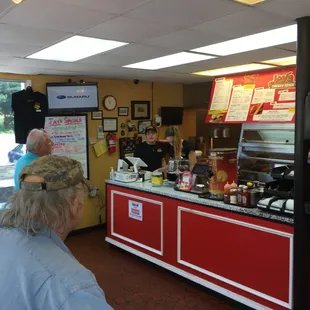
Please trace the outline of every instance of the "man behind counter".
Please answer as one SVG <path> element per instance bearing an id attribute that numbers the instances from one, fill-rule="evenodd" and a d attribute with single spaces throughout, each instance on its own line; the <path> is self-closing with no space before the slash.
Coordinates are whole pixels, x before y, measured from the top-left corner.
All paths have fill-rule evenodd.
<path id="1" fill-rule="evenodd" d="M 137 145 L 136 150 L 133 157 L 139 157 L 149 166 L 143 169 L 149 171 L 154 171 L 167 165 L 165 158 L 166 153 L 162 144 L 157 141 L 158 136 L 156 127 L 153 126 L 149 126 L 145 129 L 146 141 L 141 144 Z"/>

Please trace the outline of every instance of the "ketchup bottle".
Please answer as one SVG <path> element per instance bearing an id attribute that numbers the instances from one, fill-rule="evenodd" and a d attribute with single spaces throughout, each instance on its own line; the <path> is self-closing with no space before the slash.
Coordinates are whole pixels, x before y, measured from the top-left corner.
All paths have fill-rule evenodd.
<path id="1" fill-rule="evenodd" d="M 231 187 L 228 182 L 227 183 L 224 187 L 224 202 L 229 204 L 230 202 L 230 191 Z"/>
<path id="2" fill-rule="evenodd" d="M 243 191 L 242 199 L 242 203 L 243 207 L 249 207 L 250 205 L 250 193 L 248 191 L 248 187 L 246 186 L 244 186 Z"/>

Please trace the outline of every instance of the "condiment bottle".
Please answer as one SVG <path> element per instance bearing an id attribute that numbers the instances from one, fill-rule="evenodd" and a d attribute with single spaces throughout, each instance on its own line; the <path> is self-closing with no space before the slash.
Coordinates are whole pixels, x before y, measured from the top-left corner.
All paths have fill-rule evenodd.
<path id="1" fill-rule="evenodd" d="M 112 167 L 110 167 L 110 180 L 114 180 L 114 168 Z"/>
<path id="2" fill-rule="evenodd" d="M 230 193 L 230 204 L 238 205 L 237 204 L 237 187 L 238 187 L 236 183 L 235 182 L 234 180 L 233 183 L 229 186 L 231 186 Z"/>
<path id="3" fill-rule="evenodd" d="M 240 206 L 244 205 L 243 204 L 242 200 L 243 192 L 243 185 L 239 185 L 237 193 L 237 204 Z"/>
<path id="4" fill-rule="evenodd" d="M 237 189 L 235 188 L 231 188 L 230 191 L 230 204 L 237 205 Z"/>
<path id="5" fill-rule="evenodd" d="M 229 183 L 227 181 L 227 183 L 224 187 L 224 202 L 226 203 L 230 203 L 230 191 L 231 187 Z"/>
<path id="6" fill-rule="evenodd" d="M 249 187 L 245 186 L 243 188 L 242 203 L 243 207 L 249 207 L 250 205 L 250 194 L 248 190 L 248 188 Z"/>
<path id="7" fill-rule="evenodd" d="M 233 183 L 231 185 L 231 189 L 237 189 L 238 187 L 238 186 L 235 182 L 234 180 Z"/>

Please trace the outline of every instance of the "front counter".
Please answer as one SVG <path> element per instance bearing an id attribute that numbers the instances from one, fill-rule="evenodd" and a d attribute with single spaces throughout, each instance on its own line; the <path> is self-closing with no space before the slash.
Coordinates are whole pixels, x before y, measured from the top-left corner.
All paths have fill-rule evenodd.
<path id="1" fill-rule="evenodd" d="M 293 219 L 285 216 L 275 215 L 256 209 L 250 209 L 227 205 L 222 202 L 202 198 L 190 193 L 178 192 L 168 185 L 160 187 L 153 187 L 150 182 L 138 183 L 122 183 L 114 181 L 106 181 L 107 205 L 107 226 L 108 230 L 106 241 L 129 252 L 158 265 L 201 285 L 255 309 L 292 309 L 293 227 Z"/>

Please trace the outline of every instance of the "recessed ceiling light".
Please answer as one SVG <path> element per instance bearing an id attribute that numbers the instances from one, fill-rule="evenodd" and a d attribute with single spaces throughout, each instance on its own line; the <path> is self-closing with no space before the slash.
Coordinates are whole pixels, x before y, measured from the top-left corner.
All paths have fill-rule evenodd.
<path id="1" fill-rule="evenodd" d="M 74 62 L 103 52 L 117 48 L 121 46 L 127 45 L 128 43 L 121 42 L 87 37 L 81 36 L 76 35 L 33 54 L 26 58 L 36 59 L 49 60 L 70 62 Z"/>
<path id="2" fill-rule="evenodd" d="M 269 60 L 261 61 L 261 63 L 264 63 L 273 65 L 282 66 L 286 66 L 295 65 L 296 63 L 296 56 L 289 56 L 291 57 L 286 57 L 282 58 Z"/>
<path id="3" fill-rule="evenodd" d="M 18 4 L 22 2 L 24 0 L 12 0 L 12 1 L 14 4 Z"/>
<path id="4" fill-rule="evenodd" d="M 276 67 L 272 65 L 262 64 L 250 63 L 252 64 L 246 64 L 238 66 L 234 66 L 230 67 L 216 69 L 212 70 L 197 72 L 192 73 L 192 74 L 206 76 L 221 76 L 238 73 L 245 72 L 260 70 Z"/>
<path id="5" fill-rule="evenodd" d="M 213 55 L 224 56 L 255 50 L 264 48 L 283 44 L 297 41 L 297 25 L 296 24 L 284 27 L 255 34 L 211 45 L 191 50 L 194 52 L 209 54 Z"/>
<path id="6" fill-rule="evenodd" d="M 169 67 L 201 61 L 216 58 L 215 56 L 197 54 L 193 53 L 185 52 L 181 52 L 179 53 L 178 53 L 149 60 L 136 63 L 124 66 L 126 68 L 130 68 L 150 70 L 156 70 L 164 68 Z"/>
<path id="7" fill-rule="evenodd" d="M 242 4 L 251 5 L 249 6 L 255 5 L 259 3 L 266 1 L 264 0 L 235 0 L 233 1 L 238 2 Z"/>

